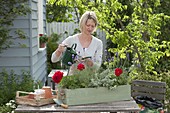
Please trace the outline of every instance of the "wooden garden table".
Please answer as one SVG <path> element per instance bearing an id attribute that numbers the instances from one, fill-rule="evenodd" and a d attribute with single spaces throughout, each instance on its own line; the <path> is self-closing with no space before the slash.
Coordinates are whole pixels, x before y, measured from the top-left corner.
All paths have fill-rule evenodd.
<path id="1" fill-rule="evenodd" d="M 18 105 L 18 106 L 15 111 L 18 112 L 32 112 L 30 113 L 34 112 L 39 113 L 56 112 L 116 112 L 114 113 L 119 112 L 124 112 L 128 113 L 129 111 L 129 113 L 133 112 L 137 113 L 141 110 L 140 109 L 134 100 L 132 99 L 133 100 L 123 101 L 118 101 L 103 103 L 93 104 L 81 105 L 73 106 L 69 106 L 69 108 L 67 109 L 65 109 L 56 105 L 57 104 L 51 104 L 43 106 L 37 107 L 35 107 L 27 105 Z"/>

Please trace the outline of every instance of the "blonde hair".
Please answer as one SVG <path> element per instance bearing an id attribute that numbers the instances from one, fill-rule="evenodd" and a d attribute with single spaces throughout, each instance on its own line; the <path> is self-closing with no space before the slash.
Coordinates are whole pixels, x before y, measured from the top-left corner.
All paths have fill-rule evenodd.
<path id="1" fill-rule="evenodd" d="M 80 20 L 79 25 L 81 32 L 83 30 L 83 26 L 85 26 L 87 22 L 88 19 L 93 19 L 93 20 L 95 23 L 95 30 L 94 28 L 93 32 L 96 30 L 98 23 L 97 17 L 95 13 L 96 12 L 91 11 L 87 11 L 81 16 Z"/>

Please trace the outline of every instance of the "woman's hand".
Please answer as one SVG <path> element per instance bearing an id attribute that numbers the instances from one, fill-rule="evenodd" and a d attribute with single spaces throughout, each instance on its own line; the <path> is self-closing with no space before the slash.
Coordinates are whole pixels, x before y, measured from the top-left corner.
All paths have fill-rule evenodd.
<path id="1" fill-rule="evenodd" d="M 62 52 L 66 49 L 64 48 L 67 47 L 67 45 L 63 44 L 59 44 L 58 48 L 57 49 L 58 51 Z"/>
<path id="2" fill-rule="evenodd" d="M 60 56 L 61 53 L 64 52 L 66 46 L 67 48 L 67 45 L 65 44 L 59 44 L 58 48 L 56 50 L 56 55 L 59 56 Z"/>
<path id="3" fill-rule="evenodd" d="M 85 64 L 90 67 L 94 66 L 93 65 L 93 61 L 89 58 L 88 58 L 84 60 Z"/>
<path id="4" fill-rule="evenodd" d="M 76 59 L 76 62 L 79 63 L 83 63 L 88 66 L 91 67 L 93 66 L 93 60 L 92 62 L 91 58 L 79 58 L 81 59 Z"/>

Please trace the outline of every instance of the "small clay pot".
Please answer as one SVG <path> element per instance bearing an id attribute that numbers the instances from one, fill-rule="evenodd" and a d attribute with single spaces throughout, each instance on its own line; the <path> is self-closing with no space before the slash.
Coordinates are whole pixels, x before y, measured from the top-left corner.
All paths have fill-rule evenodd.
<path id="1" fill-rule="evenodd" d="M 34 99 L 35 95 L 32 91 L 30 94 L 29 92 L 28 98 L 33 99 Z"/>
<path id="2" fill-rule="evenodd" d="M 52 94 L 51 87 L 45 86 L 41 89 L 45 90 L 45 98 L 52 98 Z"/>

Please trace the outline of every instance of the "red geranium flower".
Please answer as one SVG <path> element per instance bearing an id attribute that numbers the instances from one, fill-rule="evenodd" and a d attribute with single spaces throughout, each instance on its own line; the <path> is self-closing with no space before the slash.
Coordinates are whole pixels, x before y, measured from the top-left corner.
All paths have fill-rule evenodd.
<path id="1" fill-rule="evenodd" d="M 55 83 L 59 84 L 57 83 L 60 83 L 61 79 L 62 81 L 63 75 L 64 73 L 60 71 L 56 71 L 52 77 L 52 79 Z"/>
<path id="2" fill-rule="evenodd" d="M 77 66 L 77 69 L 80 70 L 80 71 L 85 69 L 85 67 L 83 63 L 79 63 Z"/>
<path id="3" fill-rule="evenodd" d="M 44 35 L 43 34 L 39 34 L 40 37 Z"/>
<path id="4" fill-rule="evenodd" d="M 116 68 L 115 70 L 115 74 L 116 76 L 120 76 L 123 72 L 124 71 L 120 68 Z"/>

